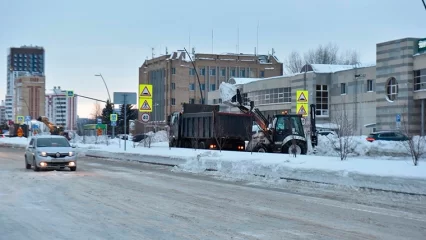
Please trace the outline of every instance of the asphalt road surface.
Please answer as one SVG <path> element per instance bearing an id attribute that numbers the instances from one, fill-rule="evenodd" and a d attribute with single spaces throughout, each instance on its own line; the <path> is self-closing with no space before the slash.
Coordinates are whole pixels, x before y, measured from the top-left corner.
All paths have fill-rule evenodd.
<path id="1" fill-rule="evenodd" d="M 196 175 L 174 171 L 169 167 L 156 166 L 130 162 L 105 160 L 90 158 L 80 158 L 77 172 L 61 171 L 49 171 L 35 172 L 24 168 L 23 150 L 19 149 L 0 148 L 0 240 L 23 239 L 27 240 L 54 239 L 156 239 L 204 239 L 268 239 L 384 239 L 388 240 L 397 239 L 426 239 L 426 197 L 410 196 L 390 193 L 370 192 L 308 184 L 283 182 L 280 186 L 272 188 L 261 184 L 254 185 L 246 182 L 234 182 L 222 180 L 206 175 Z"/>

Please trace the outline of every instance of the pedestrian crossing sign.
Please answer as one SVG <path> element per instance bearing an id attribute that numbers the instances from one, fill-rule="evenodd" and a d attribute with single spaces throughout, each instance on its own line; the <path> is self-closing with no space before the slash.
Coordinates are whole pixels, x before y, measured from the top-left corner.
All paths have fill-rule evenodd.
<path id="1" fill-rule="evenodd" d="M 308 104 L 297 103 L 296 106 L 296 114 L 302 115 L 304 117 L 308 116 Z"/>
<path id="2" fill-rule="evenodd" d="M 139 101 L 139 112 L 152 112 L 152 99 L 148 99 L 140 98 Z"/>

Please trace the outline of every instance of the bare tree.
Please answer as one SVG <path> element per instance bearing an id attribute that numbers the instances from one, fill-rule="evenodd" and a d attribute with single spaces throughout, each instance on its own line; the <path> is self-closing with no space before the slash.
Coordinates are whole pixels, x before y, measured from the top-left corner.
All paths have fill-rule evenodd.
<path id="1" fill-rule="evenodd" d="M 97 102 L 95 103 L 94 104 L 93 109 L 91 114 L 92 118 L 96 119 L 98 117 L 102 116 L 102 109 L 99 103 Z"/>
<path id="2" fill-rule="evenodd" d="M 404 114 L 401 114 L 400 131 L 408 138 L 407 140 L 402 142 L 403 147 L 404 146 L 408 153 L 411 157 L 413 161 L 414 166 L 417 166 L 418 164 L 419 159 L 425 154 L 426 138 L 420 134 L 417 137 L 414 133 L 413 135 L 413 131 L 410 127 L 409 122 L 404 116 Z M 406 106 L 404 109 L 408 109 Z"/>
<path id="3" fill-rule="evenodd" d="M 304 64 L 303 59 L 300 54 L 300 53 L 296 51 L 292 51 L 289 55 L 284 61 L 285 68 L 291 73 L 299 73 L 302 68 Z"/>
<path id="4" fill-rule="evenodd" d="M 332 64 L 353 65 L 359 62 L 359 54 L 355 51 L 348 50 L 343 53 L 339 55 L 339 48 L 337 44 L 329 43 L 325 45 L 319 45 L 317 48 L 309 50 L 303 54 L 303 59 L 298 52 L 294 51 L 291 52 L 285 61 L 284 64 L 286 68 L 289 73 L 296 73 L 300 72 L 302 68 L 305 63 L 310 64 Z"/>
<path id="5" fill-rule="evenodd" d="M 348 155 L 353 152 L 353 133 L 354 135 L 353 123 L 348 115 L 346 107 L 346 103 L 345 102 L 339 105 L 334 105 L 333 111 L 331 113 L 331 118 L 330 118 L 332 126 L 330 126 L 336 130 L 336 135 L 332 136 L 328 135 L 327 137 L 332 145 L 333 145 L 333 149 L 337 152 L 341 160 L 346 160 Z"/>

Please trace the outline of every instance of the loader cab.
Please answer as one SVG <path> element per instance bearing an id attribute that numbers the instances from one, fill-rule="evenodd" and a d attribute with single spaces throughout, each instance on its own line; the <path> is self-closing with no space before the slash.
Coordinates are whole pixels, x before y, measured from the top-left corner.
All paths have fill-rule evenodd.
<path id="1" fill-rule="evenodd" d="M 280 115 L 275 115 L 273 118 L 271 131 L 273 132 L 273 137 L 275 142 L 279 141 L 283 141 L 287 136 L 294 135 L 299 136 L 304 138 L 305 136 L 304 130 L 301 119 L 301 115 L 291 114 L 278 114 Z"/>

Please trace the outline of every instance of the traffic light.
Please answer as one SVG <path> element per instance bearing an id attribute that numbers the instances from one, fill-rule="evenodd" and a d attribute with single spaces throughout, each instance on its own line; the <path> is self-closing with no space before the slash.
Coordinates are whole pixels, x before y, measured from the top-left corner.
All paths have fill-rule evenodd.
<path id="1" fill-rule="evenodd" d="M 102 135 L 102 129 L 98 128 L 97 131 L 97 135 L 100 136 Z"/>

